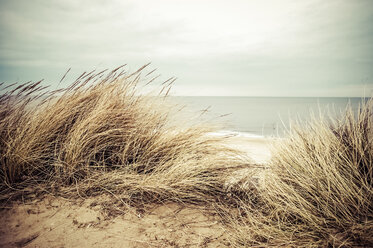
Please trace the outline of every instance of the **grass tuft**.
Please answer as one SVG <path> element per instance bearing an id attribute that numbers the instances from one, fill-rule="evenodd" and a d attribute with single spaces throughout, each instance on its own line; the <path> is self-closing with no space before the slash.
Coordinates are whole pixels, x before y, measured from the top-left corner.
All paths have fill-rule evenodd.
<path id="1" fill-rule="evenodd" d="M 245 193 L 257 196 L 249 198 L 240 205 L 244 214 L 230 220 L 236 240 L 240 245 L 261 247 L 268 246 L 319 247 L 368 247 L 373 246 L 373 187 L 372 183 L 373 175 L 373 103 L 370 99 L 360 107 L 357 112 L 353 112 L 349 105 L 343 117 L 337 120 L 331 120 L 326 118 L 314 119 L 310 124 L 296 127 L 290 132 L 289 137 L 281 140 L 274 146 L 272 159 L 264 175 L 262 184 L 248 188 Z"/>
<path id="2" fill-rule="evenodd" d="M 173 79 L 161 84 L 161 91 L 157 96 L 142 94 L 137 90 L 155 79 L 144 79 L 140 75 L 144 67 L 131 74 L 124 72 L 122 68 L 118 68 L 108 73 L 84 73 L 69 87 L 50 92 L 39 86 L 41 82 L 16 85 L 0 97 L 0 161 L 1 191 L 0 200 L 4 200 L 37 190 L 58 192 L 70 197 L 77 196 L 93 196 L 103 194 L 112 194 L 122 201 L 135 201 L 140 202 L 169 200 L 183 202 L 199 202 L 214 201 L 220 197 L 224 197 L 223 180 L 218 171 L 226 167 L 247 165 L 247 160 L 239 156 L 238 152 L 225 146 L 225 138 L 211 135 L 217 129 L 198 121 L 178 116 L 177 106 L 168 102 L 167 98 Z"/>

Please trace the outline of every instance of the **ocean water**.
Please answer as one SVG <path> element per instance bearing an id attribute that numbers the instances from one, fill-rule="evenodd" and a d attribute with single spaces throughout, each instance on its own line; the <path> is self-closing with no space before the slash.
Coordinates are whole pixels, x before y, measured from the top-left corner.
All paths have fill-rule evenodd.
<path id="1" fill-rule="evenodd" d="M 328 114 L 337 117 L 342 114 L 349 103 L 355 111 L 363 99 L 359 98 L 330 98 L 322 97 L 318 98 L 314 97 L 214 97 L 210 96 L 206 97 L 197 97 L 171 97 L 177 102 L 187 106 L 190 112 L 203 113 L 203 118 L 222 123 L 225 130 L 254 135 L 283 137 L 293 121 L 298 119 L 300 123 L 305 123 L 310 121 L 311 113 L 316 115 L 330 113 Z"/>

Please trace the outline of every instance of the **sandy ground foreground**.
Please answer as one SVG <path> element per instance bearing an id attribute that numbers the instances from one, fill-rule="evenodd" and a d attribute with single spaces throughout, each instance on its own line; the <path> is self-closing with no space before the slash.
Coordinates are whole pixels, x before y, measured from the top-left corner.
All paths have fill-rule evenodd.
<path id="1" fill-rule="evenodd" d="M 114 218 L 108 218 L 103 215 L 100 207 L 94 204 L 95 199 L 86 199 L 73 202 L 65 199 L 49 196 L 45 198 L 25 203 L 17 203 L 13 208 L 0 210 L 0 247 L 230 247 L 230 238 L 224 228 L 218 221 L 218 217 L 212 215 L 202 208 L 172 204 L 150 206 L 150 210 L 145 212 L 139 212 L 135 210 L 130 210 Z M 233 139 L 232 146 L 245 151 L 257 163 L 264 163 L 270 158 L 269 141 L 263 138 L 237 138 Z"/>
<path id="2" fill-rule="evenodd" d="M 2 211 L 0 220 L 2 224 L 0 228 L 0 247 L 207 247 L 229 247 L 229 242 L 225 236 L 223 227 L 216 221 L 216 217 L 210 215 L 202 209 L 194 208 L 173 204 L 161 206 L 156 206 L 146 213 L 128 212 L 113 219 L 102 216 L 101 211 L 91 206 L 93 199 L 87 199 L 81 202 L 71 202 L 61 199 L 48 197 L 39 202 L 23 204 L 8 210 Z"/>

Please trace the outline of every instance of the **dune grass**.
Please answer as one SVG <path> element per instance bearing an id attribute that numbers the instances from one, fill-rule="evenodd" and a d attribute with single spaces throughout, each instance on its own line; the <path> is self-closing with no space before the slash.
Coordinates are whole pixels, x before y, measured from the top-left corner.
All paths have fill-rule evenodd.
<path id="1" fill-rule="evenodd" d="M 167 102 L 167 96 L 173 80 L 168 80 L 160 85 L 159 95 L 145 95 L 137 90 L 150 82 L 153 78 L 145 80 L 140 75 L 144 67 L 132 74 L 126 73 L 120 67 L 109 73 L 94 73 L 84 74 L 68 87 L 51 92 L 46 91 L 39 83 L 31 83 L 15 86 L 0 97 L 0 152 L 1 200 L 39 191 L 49 192 L 54 191 L 69 197 L 111 194 L 122 203 L 159 201 L 200 202 L 213 201 L 224 196 L 223 184 L 220 170 L 227 167 L 246 166 L 248 161 L 236 151 L 228 148 L 225 144 L 225 137 L 209 135 L 217 129 L 200 121 L 178 115 L 178 106 Z"/>
<path id="2" fill-rule="evenodd" d="M 233 233 L 238 245 L 264 247 L 272 246 L 299 247 L 369 247 L 373 246 L 373 126 L 373 104 L 371 99 L 361 106 L 357 112 L 353 112 L 350 105 L 340 119 L 329 119 L 325 117 L 315 118 L 310 124 L 294 127 L 287 138 L 281 140 L 274 146 L 272 159 L 263 175 L 262 183 L 258 185 L 251 184 L 242 189 L 248 196 L 241 201 L 240 207 L 241 213 L 240 217 L 230 217 Z"/>
<path id="3" fill-rule="evenodd" d="M 228 137 L 211 135 L 217 128 L 200 120 L 183 116 L 178 106 L 168 102 L 167 97 L 173 80 L 168 80 L 160 85 L 160 91 L 156 96 L 143 94 L 140 89 L 155 80 L 141 75 L 144 71 L 144 66 L 131 75 L 119 67 L 111 72 L 84 73 L 69 87 L 51 91 L 42 86 L 40 82 L 9 86 L 3 85 L 0 101 L 0 200 L 3 204 L 14 199 L 33 197 L 40 193 L 51 193 L 69 198 L 107 195 L 101 203 L 106 206 L 115 206 L 111 210 L 130 205 L 138 206 L 149 203 L 170 201 L 184 203 L 202 204 L 221 217 L 231 235 L 232 243 L 238 246 L 261 247 L 366 247 L 373 246 L 373 131 L 372 100 L 365 102 L 355 114 L 349 107 L 340 120 L 314 119 L 312 123 L 293 128 L 287 137 L 279 140 L 272 150 L 273 157 L 266 166 L 255 166 L 241 153 L 229 147 L 226 142 Z M 240 175 L 239 180 L 231 180 L 233 175 Z"/>

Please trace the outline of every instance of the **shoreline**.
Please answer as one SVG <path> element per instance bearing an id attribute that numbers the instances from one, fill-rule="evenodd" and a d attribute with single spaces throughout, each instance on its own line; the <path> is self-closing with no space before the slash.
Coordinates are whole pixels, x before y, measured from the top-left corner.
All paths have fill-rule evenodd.
<path id="1" fill-rule="evenodd" d="M 271 157 L 271 143 L 278 138 L 267 136 L 262 136 L 250 133 L 226 130 L 222 130 L 211 134 L 217 136 L 225 136 L 229 137 L 227 144 L 228 144 L 228 147 L 238 150 L 245 153 L 254 163 L 263 164 L 267 163 Z"/>

